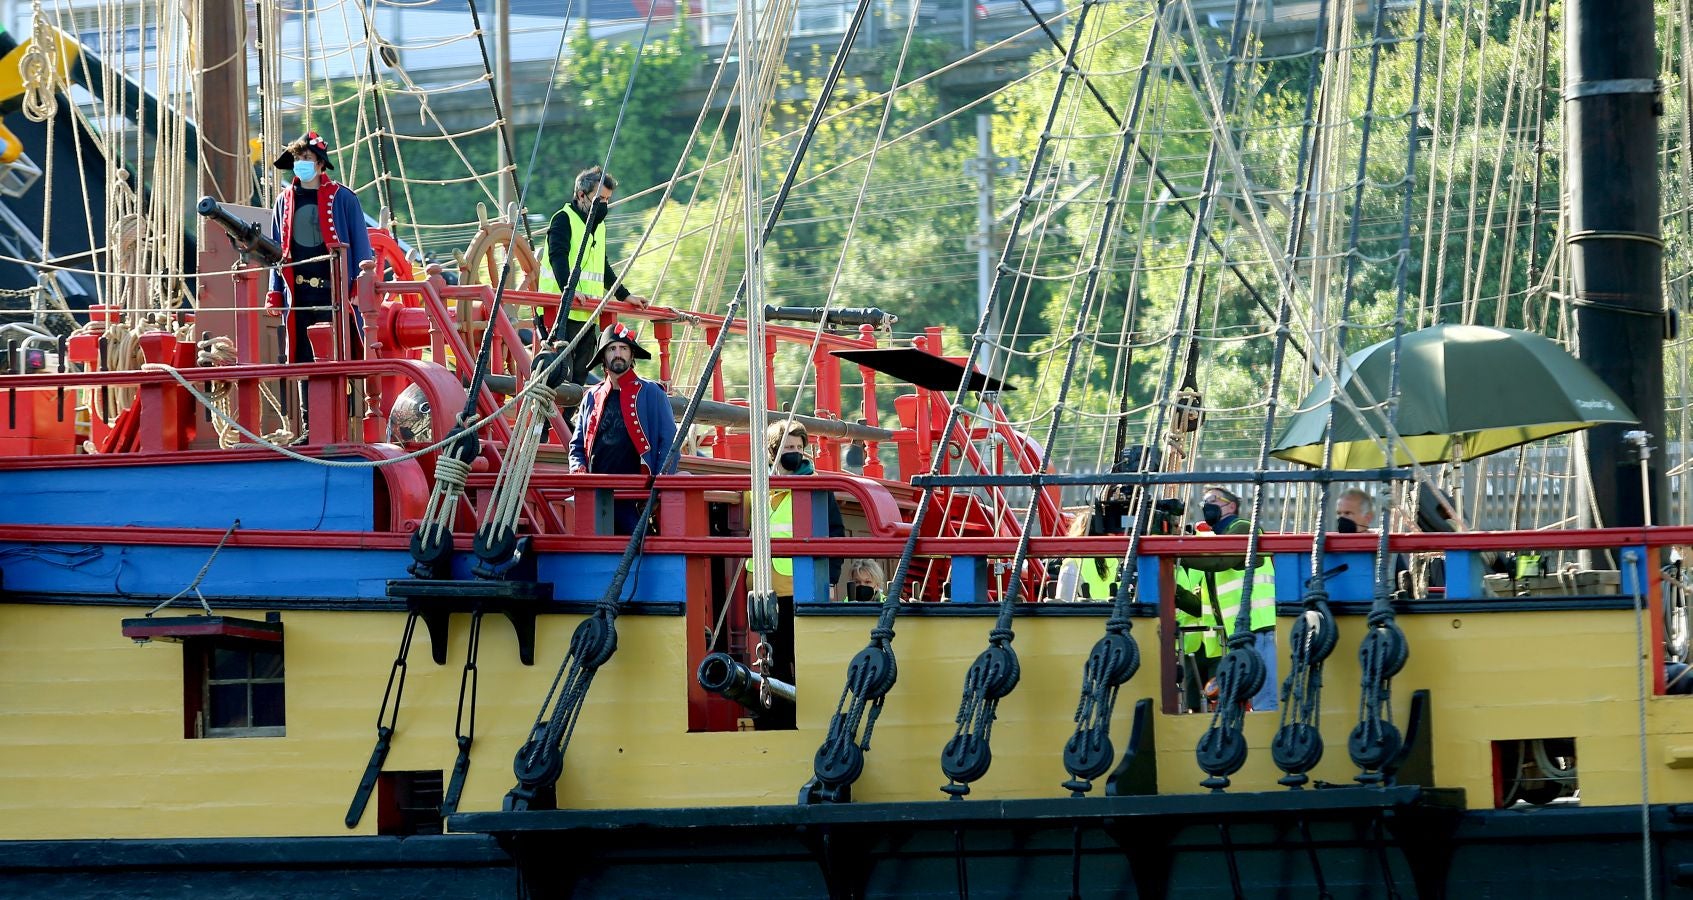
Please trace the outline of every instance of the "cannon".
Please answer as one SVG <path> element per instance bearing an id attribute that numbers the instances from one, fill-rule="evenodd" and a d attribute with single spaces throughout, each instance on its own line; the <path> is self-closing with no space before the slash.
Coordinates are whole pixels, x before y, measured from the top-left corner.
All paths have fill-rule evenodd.
<path id="1" fill-rule="evenodd" d="M 795 703 L 795 686 L 773 678 L 767 679 L 724 652 L 714 652 L 703 659 L 695 676 L 703 689 L 741 704 L 755 714 L 763 712 L 765 708 L 760 700 L 760 684 L 768 679 L 771 697 L 790 703 Z"/>
<path id="2" fill-rule="evenodd" d="M 197 213 L 221 226 L 239 250 L 255 257 L 265 266 L 275 266 L 282 262 L 283 250 L 277 243 L 269 238 L 259 224 L 249 222 L 231 213 L 210 196 L 201 198 L 197 205 Z"/>

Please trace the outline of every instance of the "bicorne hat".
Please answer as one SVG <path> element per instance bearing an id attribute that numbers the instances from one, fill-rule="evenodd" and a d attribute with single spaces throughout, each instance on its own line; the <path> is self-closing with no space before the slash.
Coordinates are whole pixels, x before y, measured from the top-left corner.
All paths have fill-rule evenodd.
<path id="1" fill-rule="evenodd" d="M 288 145 L 272 163 L 275 168 L 283 170 L 291 170 L 294 162 L 293 148 L 301 144 L 315 151 L 321 162 L 324 170 L 332 170 L 334 166 L 328 155 L 329 149 L 325 140 L 316 131 L 308 131 L 298 140 Z"/>
<path id="2" fill-rule="evenodd" d="M 639 345 L 632 329 L 618 321 L 603 331 L 595 351 L 593 366 L 603 365 L 605 349 L 614 343 L 623 343 L 629 347 L 633 358 L 639 360 L 651 360 L 651 354 Z"/>

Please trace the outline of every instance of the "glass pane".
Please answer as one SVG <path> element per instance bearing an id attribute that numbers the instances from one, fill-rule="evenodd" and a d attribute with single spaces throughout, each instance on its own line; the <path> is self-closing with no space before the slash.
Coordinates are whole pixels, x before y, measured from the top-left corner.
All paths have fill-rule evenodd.
<path id="1" fill-rule="evenodd" d="M 248 726 L 247 694 L 248 686 L 244 683 L 225 685 L 214 685 L 210 687 L 207 719 L 212 728 L 243 727 Z"/>
<path id="2" fill-rule="evenodd" d="M 253 718 L 252 725 L 257 727 L 285 725 L 284 696 L 284 685 L 280 683 L 257 683 L 252 685 Z"/>
<path id="3" fill-rule="evenodd" d="M 218 680 L 248 678 L 248 665 L 250 654 L 244 651 L 213 647 L 212 653 L 211 678 Z"/>
<path id="4" fill-rule="evenodd" d="M 257 679 L 278 678 L 283 677 L 283 658 L 280 651 L 261 650 L 252 652 L 253 677 Z"/>

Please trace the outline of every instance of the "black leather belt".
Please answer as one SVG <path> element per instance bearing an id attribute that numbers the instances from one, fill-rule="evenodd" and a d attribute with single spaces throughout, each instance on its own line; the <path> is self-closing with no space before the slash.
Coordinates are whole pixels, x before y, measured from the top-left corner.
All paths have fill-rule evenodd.
<path id="1" fill-rule="evenodd" d="M 294 279 L 295 284 L 305 286 L 316 288 L 327 288 L 329 285 L 329 279 L 320 277 L 308 277 L 296 276 Z"/>

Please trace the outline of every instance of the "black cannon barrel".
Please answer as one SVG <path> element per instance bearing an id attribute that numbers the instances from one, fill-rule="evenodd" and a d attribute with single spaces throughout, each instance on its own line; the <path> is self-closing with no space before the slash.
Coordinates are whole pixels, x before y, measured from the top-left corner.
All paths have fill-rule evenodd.
<path id="1" fill-rule="evenodd" d="M 854 441 L 892 441 L 898 434 L 891 430 L 835 419 L 801 415 L 794 415 L 794 421 L 805 426 L 809 434 Z M 750 421 L 750 413 L 747 407 L 721 402 L 701 400 L 696 411 L 696 424 L 746 428 Z M 510 396 L 517 391 L 517 379 L 512 375 L 488 374 L 486 384 L 493 391 Z M 564 406 L 577 406 L 584 391 L 582 387 L 567 382 L 555 388 L 555 398 Z M 669 399 L 675 415 L 679 418 L 689 402 L 687 397 L 672 395 Z M 788 413 L 774 410 L 767 413 L 771 422 L 788 419 Z"/>
<path id="2" fill-rule="evenodd" d="M 827 324 L 833 326 L 855 326 L 868 324 L 878 328 L 898 322 L 898 316 L 876 308 L 781 307 L 766 305 L 765 310 L 765 319 L 775 321 L 798 321 L 816 323 L 827 320 Z"/>
<path id="3" fill-rule="evenodd" d="M 283 259 L 282 248 L 265 234 L 262 227 L 233 215 L 213 198 L 208 196 L 202 198 L 197 205 L 198 214 L 221 226 L 240 250 L 255 256 L 266 266 L 278 265 Z"/>
<path id="4" fill-rule="evenodd" d="M 738 703 L 757 714 L 764 709 L 759 697 L 760 685 L 766 679 L 726 653 L 714 652 L 703 659 L 696 673 L 697 680 L 703 689 Z M 774 678 L 769 678 L 770 692 L 773 697 L 791 704 L 795 701 L 795 686 Z"/>

